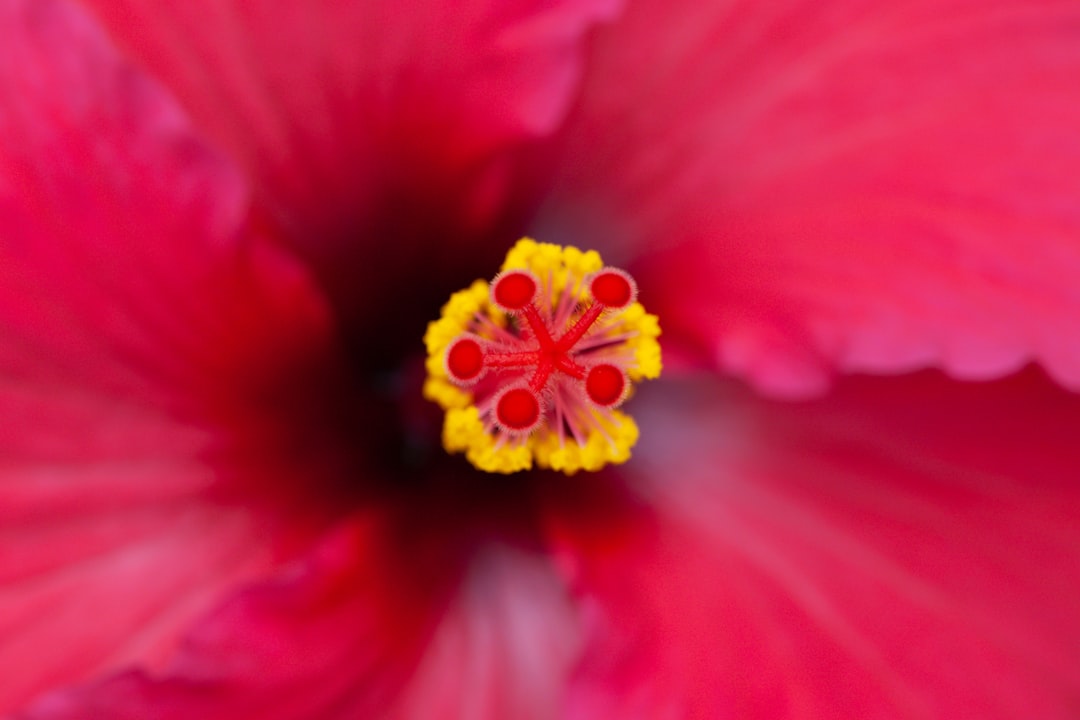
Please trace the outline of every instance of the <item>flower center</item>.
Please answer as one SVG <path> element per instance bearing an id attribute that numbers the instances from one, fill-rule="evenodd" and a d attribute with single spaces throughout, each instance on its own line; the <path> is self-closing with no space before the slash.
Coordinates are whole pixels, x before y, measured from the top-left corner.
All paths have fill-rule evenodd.
<path id="1" fill-rule="evenodd" d="M 533 463 L 571 473 L 581 469 L 595 470 L 610 462 L 625 462 L 638 430 L 630 418 L 615 409 L 629 396 L 634 381 L 660 375 L 659 325 L 636 301 L 637 289 L 631 277 L 622 270 L 604 267 L 598 255 L 524 239 L 511 250 L 502 271 L 489 286 L 481 281 L 452 297 L 439 321 L 432 323 L 425 338 L 429 356 L 425 395 L 447 409 L 443 443 L 450 452 L 462 451 L 477 468 L 493 472 L 511 472 L 531 467 Z"/>

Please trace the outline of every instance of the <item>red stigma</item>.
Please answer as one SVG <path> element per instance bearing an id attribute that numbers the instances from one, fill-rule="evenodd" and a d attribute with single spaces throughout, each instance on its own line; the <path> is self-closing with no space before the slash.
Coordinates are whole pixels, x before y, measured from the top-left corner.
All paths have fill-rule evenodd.
<path id="1" fill-rule="evenodd" d="M 512 432 L 521 433 L 531 431 L 539 422 L 541 414 L 541 406 L 538 397 L 531 391 L 524 387 L 512 387 L 501 394 L 496 402 L 496 419 L 502 427 Z"/>
<path id="2" fill-rule="evenodd" d="M 469 383 L 477 379 L 483 371 L 483 352 L 480 345 L 477 341 L 467 337 L 462 337 L 455 341 L 448 349 L 446 362 L 447 372 L 452 379 L 460 383 Z"/>
<path id="3" fill-rule="evenodd" d="M 586 378 L 585 384 L 586 392 L 591 400 L 598 405 L 605 407 L 615 406 L 622 399 L 628 381 L 622 371 L 613 365 L 607 364 L 602 364 L 591 368 Z"/>
<path id="4" fill-rule="evenodd" d="M 506 311 L 515 311 L 523 309 L 534 301 L 538 288 L 537 279 L 526 271 L 516 270 L 503 273 L 493 281 L 491 291 L 492 301 Z"/>
<path id="5" fill-rule="evenodd" d="M 628 306 L 634 301 L 636 294 L 636 288 L 632 279 L 629 275 L 620 270 L 609 268 L 593 275 L 590 284 L 590 290 L 593 297 L 597 302 L 611 308 L 624 308 Z"/>

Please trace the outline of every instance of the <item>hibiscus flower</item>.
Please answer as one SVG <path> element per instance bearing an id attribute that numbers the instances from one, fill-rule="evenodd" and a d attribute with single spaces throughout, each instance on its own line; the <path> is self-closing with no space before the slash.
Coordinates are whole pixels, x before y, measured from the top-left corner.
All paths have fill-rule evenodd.
<path id="1" fill-rule="evenodd" d="M 723 3 L 638 1 L 265 3 L 0 0 L 0 715 L 35 720 L 78 718 L 953 718 L 1068 720 L 1080 712 L 1080 449 L 1080 344 L 1075 340 L 1080 264 L 1080 3 L 1035 0 Z M 496 274 L 506 252 L 524 236 L 597 252 L 635 278 L 640 302 L 659 318 L 666 369 L 625 403 L 641 432 L 635 446 L 599 471 L 486 473 L 442 447 L 442 410 L 425 398 L 424 333 L 452 293 Z"/>

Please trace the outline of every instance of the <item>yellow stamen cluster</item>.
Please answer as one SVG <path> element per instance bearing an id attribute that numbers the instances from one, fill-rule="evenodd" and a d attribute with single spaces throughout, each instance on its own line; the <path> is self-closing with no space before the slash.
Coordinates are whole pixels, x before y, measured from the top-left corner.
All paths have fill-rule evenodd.
<path id="1" fill-rule="evenodd" d="M 424 338 L 427 354 L 424 396 L 440 405 L 446 412 L 442 439 L 447 452 L 463 452 L 474 466 L 487 472 L 510 473 L 538 466 L 572 474 L 580 470 L 596 471 L 609 463 L 625 463 L 638 437 L 638 428 L 630 417 L 618 410 L 576 409 L 587 414 L 580 426 L 588 429 L 582 442 L 560 429 L 543 424 L 525 436 L 509 436 L 485 420 L 476 404 L 473 391 L 457 385 L 449 378 L 446 363 L 447 348 L 455 339 L 467 333 L 483 338 L 512 324 L 507 315 L 490 301 L 489 284 L 479 279 L 468 288 L 453 294 L 442 310 L 440 319 L 430 323 Z M 597 252 L 537 242 L 528 238 L 520 240 L 509 252 L 501 270 L 527 270 L 542 281 L 550 305 L 557 305 L 565 292 L 574 293 L 571 299 L 583 301 L 583 279 L 605 267 Z M 603 328 L 632 360 L 625 365 L 626 376 L 633 382 L 658 377 L 662 369 L 658 320 L 635 301 Z"/>

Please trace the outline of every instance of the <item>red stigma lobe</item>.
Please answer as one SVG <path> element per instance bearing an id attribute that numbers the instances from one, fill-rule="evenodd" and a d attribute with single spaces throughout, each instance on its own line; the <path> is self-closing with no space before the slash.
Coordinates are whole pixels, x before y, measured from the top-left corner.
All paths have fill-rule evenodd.
<path id="1" fill-rule="evenodd" d="M 623 372 L 613 365 L 603 364 L 594 367 L 589 371 L 585 384 L 586 391 L 590 399 L 599 406 L 608 407 L 616 405 L 622 398 L 627 385 L 627 381 Z"/>
<path id="2" fill-rule="evenodd" d="M 447 371 L 450 377 L 461 383 L 468 383 L 478 378 L 484 369 L 483 363 L 484 359 L 483 352 L 478 342 L 468 337 L 463 337 L 455 341 L 449 348 L 447 352 Z"/>
<path id="3" fill-rule="evenodd" d="M 493 281 L 491 292 L 493 302 L 503 309 L 509 312 L 523 309 L 532 303 L 537 293 L 538 285 L 535 277 L 530 273 L 523 271 L 511 271 L 502 274 Z"/>

